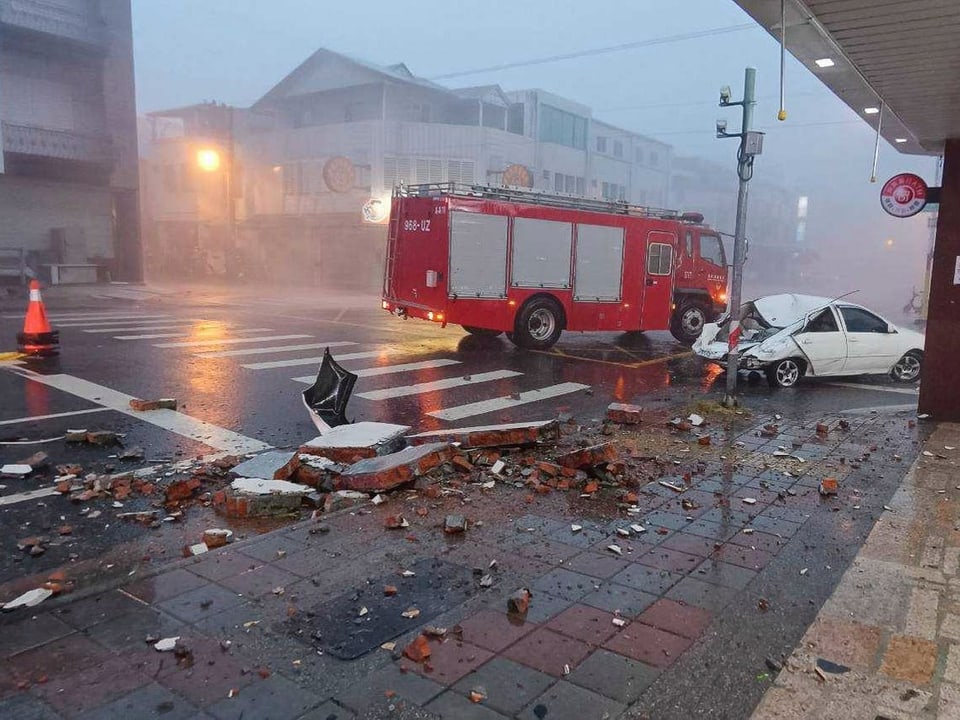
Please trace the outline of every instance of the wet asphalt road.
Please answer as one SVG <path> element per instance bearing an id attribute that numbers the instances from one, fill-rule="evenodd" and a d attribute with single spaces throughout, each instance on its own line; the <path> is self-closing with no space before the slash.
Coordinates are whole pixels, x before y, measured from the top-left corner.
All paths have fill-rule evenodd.
<path id="1" fill-rule="evenodd" d="M 467 335 L 459 328 L 395 318 L 378 308 L 378 298 L 315 293 L 313 297 L 209 289 L 159 293 L 131 288 L 98 290 L 64 299 L 48 292 L 47 310 L 61 334 L 62 354 L 56 359 L 27 367 L 55 381 L 56 387 L 26 376 L 20 366 L 0 366 L 0 462 L 15 462 L 43 448 L 55 463 L 78 462 L 88 471 L 106 472 L 130 467 L 109 456 L 117 451 L 69 446 L 60 441 L 42 444 L 9 444 L 60 437 L 68 428 L 108 429 L 124 434 L 124 445 L 144 448 L 146 461 L 178 460 L 221 451 L 238 452 L 257 444 L 289 448 L 317 435 L 300 400 L 305 378 L 315 374 L 325 346 L 350 370 L 363 370 L 347 414 L 352 419 L 401 423 L 420 430 L 542 419 L 568 412 L 586 423 L 600 419 L 609 402 L 627 402 L 679 412 L 701 401 L 721 398 L 724 379 L 718 368 L 705 365 L 664 331 L 645 334 L 568 334 L 549 352 L 519 351 L 504 338 L 483 339 Z M 898 387 L 883 378 L 854 378 L 841 381 L 810 380 L 790 390 L 773 390 L 764 382 L 740 382 L 743 404 L 751 410 L 800 417 L 854 409 L 916 405 L 915 388 Z M 67 499 L 57 497 L 0 505 L 0 535 L 15 538 L 54 528 L 61 522 L 84 523 Z M 114 392 L 141 398 L 176 397 L 182 413 L 213 426 L 161 428 L 139 417 L 103 407 Z M 68 552 L 87 560 L 143 531 L 115 524 L 105 529 L 91 527 L 85 540 L 30 565 L 33 572 L 65 562 Z M 8 303 L 0 320 L 0 351 L 11 350 L 23 311 Z M 0 584 L 23 574 L 22 554 L 7 546 L 0 554 Z M 38 486 L 39 481 L 4 479 L 0 499 Z M 122 395 L 111 407 L 126 406 Z"/>

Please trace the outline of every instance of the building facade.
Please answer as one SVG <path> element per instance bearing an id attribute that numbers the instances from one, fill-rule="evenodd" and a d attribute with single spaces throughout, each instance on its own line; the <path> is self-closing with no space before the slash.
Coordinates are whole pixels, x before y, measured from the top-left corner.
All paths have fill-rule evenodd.
<path id="1" fill-rule="evenodd" d="M 781 292 L 784 288 L 783 284 L 800 282 L 809 267 L 816 264 L 814 252 L 806 243 L 805 228 L 808 209 L 807 198 L 797 191 L 757 177 L 750 181 L 746 233 L 748 244 L 748 261 L 744 269 L 745 278 L 750 288 L 757 288 L 762 292 L 779 285 Z M 738 184 L 735 166 L 717 163 L 702 158 L 677 156 L 673 158 L 670 203 L 676 209 L 703 213 L 707 223 L 728 236 L 726 241 L 728 261 L 732 261 L 732 236 L 735 230 Z"/>
<path id="2" fill-rule="evenodd" d="M 579 196 L 617 198 L 656 206 L 666 202 L 670 177 L 671 146 L 594 120 L 588 107 L 537 89 L 506 93 L 497 85 L 451 89 L 414 76 L 405 65 L 378 66 L 320 49 L 249 108 L 232 110 L 229 138 L 215 118 L 227 111 L 216 105 L 204 105 L 153 114 L 143 122 L 154 129 L 142 134 L 145 182 L 153 188 L 167 176 L 181 177 L 179 198 L 153 197 L 143 210 L 147 236 L 153 240 L 178 233 L 189 240 L 163 240 L 148 252 L 163 267 L 162 256 L 195 241 L 203 257 L 231 256 L 231 251 L 208 251 L 200 236 L 215 237 L 215 202 L 228 216 L 225 236 L 244 274 L 289 281 L 342 284 L 369 289 L 380 287 L 390 193 L 397 184 L 442 183 L 513 185 Z M 193 156 L 207 145 L 218 147 L 226 160 L 218 182 L 197 182 Z M 174 131 L 157 134 L 156 126 L 176 120 L 182 124 Z M 200 260 L 216 272 L 225 262 Z"/>
<path id="3" fill-rule="evenodd" d="M 130 0 L 0 0 L 0 218 L 0 265 L 10 270 L 9 257 L 24 257 L 30 273 L 51 281 L 80 282 L 110 279 L 138 280 L 142 271 L 139 230 L 138 165 Z"/>

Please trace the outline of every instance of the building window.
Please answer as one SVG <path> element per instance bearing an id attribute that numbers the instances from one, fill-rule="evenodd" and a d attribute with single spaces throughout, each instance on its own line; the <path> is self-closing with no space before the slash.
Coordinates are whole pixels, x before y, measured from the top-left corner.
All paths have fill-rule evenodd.
<path id="1" fill-rule="evenodd" d="M 547 170 L 543 170 L 542 174 L 542 178 L 546 186 L 550 187 L 549 186 L 551 178 L 551 173 Z"/>
<path id="2" fill-rule="evenodd" d="M 515 103 L 509 106 L 507 113 L 507 131 L 514 134 L 524 135 L 524 105 L 521 103 Z"/>
<path id="3" fill-rule="evenodd" d="M 651 151 L 649 157 L 649 164 L 654 167 L 658 165 L 658 153 L 655 151 Z"/>
<path id="4" fill-rule="evenodd" d="M 565 187 L 565 192 L 573 195 L 576 191 L 576 180 L 575 176 L 569 175 L 564 175 Z"/>
<path id="5" fill-rule="evenodd" d="M 554 173 L 554 188 L 555 192 L 564 192 L 564 178 L 563 174 L 559 173 Z"/>
<path id="6" fill-rule="evenodd" d="M 548 105 L 540 105 L 540 141 L 545 142 L 551 142 L 582 150 L 586 148 L 587 123 L 586 118 L 570 113 Z"/>
<path id="7" fill-rule="evenodd" d="M 576 194 L 581 196 L 585 195 L 585 177 L 576 177 Z"/>
<path id="8" fill-rule="evenodd" d="M 644 158 L 643 148 L 637 148 L 635 152 L 635 160 L 637 164 L 643 164 Z"/>
<path id="9" fill-rule="evenodd" d="M 469 160 L 458 161 L 456 160 L 450 160 L 447 164 L 448 177 L 447 182 L 471 185 L 475 182 L 474 177 L 474 162 Z"/>
<path id="10" fill-rule="evenodd" d="M 607 151 L 607 138 L 603 136 L 598 136 L 596 139 L 596 148 L 597 152 L 606 153 Z"/>
<path id="11" fill-rule="evenodd" d="M 623 156 L 624 147 L 622 141 L 614 140 L 613 145 L 613 153 L 614 157 L 618 158 L 622 158 Z"/>
<path id="12" fill-rule="evenodd" d="M 610 199 L 610 184 L 606 182 L 602 182 L 601 189 L 601 194 L 602 198 L 606 199 Z"/>
<path id="13" fill-rule="evenodd" d="M 384 180 L 383 185 L 385 189 L 392 189 L 401 183 L 406 184 L 410 184 L 413 178 L 411 162 L 409 158 L 384 157 L 383 162 L 383 170 Z"/>
<path id="14" fill-rule="evenodd" d="M 302 182 L 302 166 L 298 163 L 287 163 L 282 166 L 283 186 L 284 195 L 297 195 L 301 194 Z"/>

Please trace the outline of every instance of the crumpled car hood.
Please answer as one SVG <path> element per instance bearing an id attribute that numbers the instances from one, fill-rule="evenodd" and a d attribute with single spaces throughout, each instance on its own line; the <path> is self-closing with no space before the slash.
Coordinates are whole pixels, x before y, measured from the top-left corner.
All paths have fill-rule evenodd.
<path id="1" fill-rule="evenodd" d="M 753 306 L 769 326 L 783 328 L 803 320 L 814 311 L 827 306 L 833 301 L 829 298 L 798 294 L 780 294 L 762 297 L 752 301 Z"/>

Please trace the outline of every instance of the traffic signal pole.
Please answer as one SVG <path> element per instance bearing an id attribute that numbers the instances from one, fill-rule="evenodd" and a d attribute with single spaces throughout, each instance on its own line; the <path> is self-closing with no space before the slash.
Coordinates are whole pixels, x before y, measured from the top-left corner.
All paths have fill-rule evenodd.
<path id="1" fill-rule="evenodd" d="M 745 71 L 743 101 L 731 102 L 729 88 L 721 88 L 720 107 L 742 105 L 742 124 L 740 133 L 726 133 L 726 121 L 720 120 L 717 124 L 717 138 L 737 137 L 740 141 L 737 158 L 739 182 L 731 283 L 728 308 L 730 316 L 730 327 L 728 338 L 726 393 L 722 404 L 726 407 L 737 406 L 736 392 L 739 358 L 737 347 L 740 334 L 740 322 L 739 311 L 742 301 L 743 268 L 746 252 L 746 241 L 745 237 L 749 182 L 752 177 L 754 156 L 761 153 L 763 133 L 751 131 L 755 104 L 756 69 L 747 67 Z"/>

